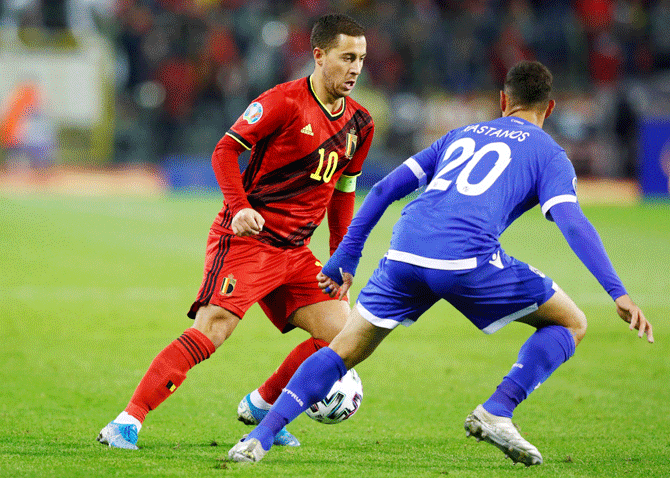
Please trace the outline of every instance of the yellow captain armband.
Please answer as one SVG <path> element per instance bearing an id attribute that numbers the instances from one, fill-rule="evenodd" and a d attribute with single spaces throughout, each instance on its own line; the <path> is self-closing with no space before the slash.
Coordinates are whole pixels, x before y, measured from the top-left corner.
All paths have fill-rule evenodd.
<path id="1" fill-rule="evenodd" d="M 348 176 L 342 175 L 335 185 L 335 189 L 341 192 L 347 193 L 355 191 L 356 186 L 356 182 L 357 176 Z"/>

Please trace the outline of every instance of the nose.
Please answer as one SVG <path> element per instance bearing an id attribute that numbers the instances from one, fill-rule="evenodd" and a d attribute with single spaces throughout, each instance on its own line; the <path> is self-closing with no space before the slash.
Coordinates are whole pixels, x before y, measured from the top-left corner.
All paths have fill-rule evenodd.
<path id="1" fill-rule="evenodd" d="M 353 61 L 350 69 L 351 73 L 355 73 L 353 74 L 358 75 L 361 73 L 363 64 L 363 60 L 355 60 L 357 61 Z"/>

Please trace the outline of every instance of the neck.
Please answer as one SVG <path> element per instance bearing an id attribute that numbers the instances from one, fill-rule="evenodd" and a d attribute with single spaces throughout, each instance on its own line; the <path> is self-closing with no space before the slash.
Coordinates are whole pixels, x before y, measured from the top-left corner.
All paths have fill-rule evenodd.
<path id="1" fill-rule="evenodd" d="M 520 107 L 516 107 L 504 112 L 502 116 L 514 116 L 523 119 L 536 125 L 542 129 L 545 117 L 545 112 L 540 112 L 536 110 L 530 109 L 524 109 Z"/>
<path id="2" fill-rule="evenodd" d="M 334 113 L 342 107 L 343 101 L 343 97 L 336 97 L 329 93 L 323 81 L 322 76 L 316 74 L 316 72 L 310 76 L 310 81 L 314 92 L 321 104 L 332 113 Z"/>

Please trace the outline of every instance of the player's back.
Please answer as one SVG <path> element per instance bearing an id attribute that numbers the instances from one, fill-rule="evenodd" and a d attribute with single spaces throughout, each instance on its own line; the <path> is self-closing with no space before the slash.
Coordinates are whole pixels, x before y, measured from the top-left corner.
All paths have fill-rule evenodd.
<path id="1" fill-rule="evenodd" d="M 574 193 L 574 170 L 562 148 L 538 126 L 517 117 L 503 117 L 485 123 L 469 125 L 452 131 L 425 150 L 410 158 L 406 163 L 420 175 L 425 172 L 426 189 L 419 197 L 406 206 L 394 230 L 391 249 L 435 259 L 462 259 L 495 252 L 499 247 L 499 237 L 512 222 L 527 210 L 538 204 L 550 204 L 552 198 Z"/>

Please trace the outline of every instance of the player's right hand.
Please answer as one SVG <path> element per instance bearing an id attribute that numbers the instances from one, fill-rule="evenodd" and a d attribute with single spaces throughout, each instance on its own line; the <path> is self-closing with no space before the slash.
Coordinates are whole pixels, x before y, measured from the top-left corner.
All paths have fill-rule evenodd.
<path id="1" fill-rule="evenodd" d="M 262 231 L 265 220 L 258 212 L 251 208 L 244 208 L 236 213 L 231 223 L 231 229 L 237 236 L 242 237 L 259 234 Z"/>
<path id="2" fill-rule="evenodd" d="M 654 341 L 652 327 L 651 323 L 647 321 L 642 311 L 630 298 L 627 294 L 616 299 L 615 301 L 617 312 L 622 319 L 630 324 L 629 329 L 632 330 L 638 329 L 638 338 L 642 338 L 646 332 L 648 342 L 653 343 Z"/>

